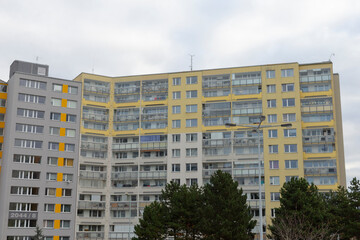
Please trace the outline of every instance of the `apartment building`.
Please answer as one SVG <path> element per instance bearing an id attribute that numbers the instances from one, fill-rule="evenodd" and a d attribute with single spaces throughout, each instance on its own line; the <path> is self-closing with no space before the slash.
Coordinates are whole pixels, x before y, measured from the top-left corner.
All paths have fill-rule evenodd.
<path id="1" fill-rule="evenodd" d="M 7 90 L 7 83 L 1 80 L 0 81 L 0 175 L 1 173 L 2 156 L 4 137 L 3 138 L 4 134 L 5 118 L 6 108 Z"/>
<path id="2" fill-rule="evenodd" d="M 82 114 L 80 144 L 79 173 L 77 193 L 76 239 L 127 239 L 132 236 L 133 227 L 141 216 L 145 206 L 158 199 L 165 184 L 171 181 L 189 185 L 194 184 L 202 185 L 208 182 L 212 173 L 219 169 L 230 173 L 247 195 L 254 219 L 258 220 L 262 210 L 264 228 L 274 215 L 274 208 L 279 207 L 279 191 L 283 183 L 294 177 L 304 177 L 318 186 L 321 191 L 335 190 L 338 185 L 345 185 L 345 173 L 339 81 L 339 76 L 334 74 L 331 61 L 307 64 L 290 63 L 158 74 L 118 77 L 109 77 L 85 73 L 81 73 L 75 80 L 82 83 Z M 259 185 L 258 136 L 253 127 L 260 121 L 260 116 L 265 116 L 264 128 L 260 129 L 260 143 L 262 202 L 263 209 L 259 210 Z M 281 128 L 282 123 L 292 123 L 290 128 Z M 226 127 L 225 123 L 234 123 L 238 126 Z M 259 222 L 254 231 L 259 232 Z"/>
<path id="3" fill-rule="evenodd" d="M 3 144 L 2 169 L 0 176 L 0 240 L 28 240 L 35 235 L 35 227 L 39 226 L 43 231 L 46 240 L 67 240 L 74 239 L 74 232 L 76 205 L 76 200 L 79 147 L 79 135 L 81 100 L 81 83 L 48 77 L 49 68 L 47 65 L 37 64 L 19 61 L 14 61 L 10 68 L 10 78 L 8 82 L 8 93 L 6 105 L 5 127 L 4 134 L 6 140 Z M 0 93 L 1 102 L 7 97 Z M 5 109 L 0 108 L 0 114 L 4 115 Z"/>

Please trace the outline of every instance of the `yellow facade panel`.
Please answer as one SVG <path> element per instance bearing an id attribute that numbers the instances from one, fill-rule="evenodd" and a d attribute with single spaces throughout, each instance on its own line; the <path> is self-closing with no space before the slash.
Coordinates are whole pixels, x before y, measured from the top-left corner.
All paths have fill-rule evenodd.
<path id="1" fill-rule="evenodd" d="M 66 122 L 66 113 L 61 113 L 61 119 L 59 119 L 63 122 Z"/>
<path id="2" fill-rule="evenodd" d="M 58 158 L 58 166 L 64 166 L 64 158 Z"/>
<path id="3" fill-rule="evenodd" d="M 61 204 L 55 204 L 55 213 L 60 213 L 61 211 Z"/>
<path id="4" fill-rule="evenodd" d="M 64 93 L 68 93 L 68 85 L 63 85 L 62 92 Z"/>
<path id="5" fill-rule="evenodd" d="M 60 128 L 60 136 L 65 136 L 66 130 L 65 128 Z"/>
<path id="6" fill-rule="evenodd" d="M 67 99 L 62 99 L 61 104 L 61 106 L 66 108 L 67 106 Z"/>
<path id="7" fill-rule="evenodd" d="M 57 173 L 57 180 L 58 182 L 62 182 L 63 180 L 63 173 Z"/>
<path id="8" fill-rule="evenodd" d="M 65 147 L 65 143 L 59 143 L 59 151 L 64 151 Z"/>
<path id="9" fill-rule="evenodd" d="M 60 229 L 60 220 L 54 220 L 54 229 Z"/>
<path id="10" fill-rule="evenodd" d="M 56 197 L 62 197 L 62 188 L 56 188 Z"/>
<path id="11" fill-rule="evenodd" d="M 5 114 L 6 112 L 6 108 L 4 107 L 0 107 L 0 113 Z"/>

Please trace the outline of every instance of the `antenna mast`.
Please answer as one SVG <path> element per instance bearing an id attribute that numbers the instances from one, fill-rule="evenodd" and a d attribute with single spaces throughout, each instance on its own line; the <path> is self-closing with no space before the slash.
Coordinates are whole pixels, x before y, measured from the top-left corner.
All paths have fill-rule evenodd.
<path id="1" fill-rule="evenodd" d="M 189 53 L 191 62 L 190 67 L 191 72 L 193 69 L 193 58 L 195 55 L 190 54 Z"/>

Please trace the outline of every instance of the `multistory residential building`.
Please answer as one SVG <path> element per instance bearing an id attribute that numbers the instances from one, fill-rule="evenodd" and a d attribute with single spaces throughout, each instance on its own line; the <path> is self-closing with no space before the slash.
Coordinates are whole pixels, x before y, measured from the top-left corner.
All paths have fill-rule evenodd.
<path id="1" fill-rule="evenodd" d="M 6 140 L 3 144 L 2 169 L 0 176 L 0 239 L 5 240 L 28 240 L 35 235 L 35 227 L 39 226 L 43 231 L 46 240 L 67 240 L 74 239 L 74 233 L 78 171 L 80 111 L 81 105 L 81 83 L 48 77 L 49 67 L 45 65 L 18 61 L 14 61 L 10 68 L 10 78 L 8 82 L 8 94 L 7 98 L 4 135 Z M 4 94 L 0 93 L 1 102 L 6 97 Z M 0 107 L 0 114 L 4 114 L 5 110 Z"/>
<path id="2" fill-rule="evenodd" d="M 331 61 L 306 64 L 290 63 L 145 75 L 118 77 L 109 77 L 86 73 L 82 73 L 74 80 L 82 83 L 82 113 L 80 145 L 79 172 L 77 195 L 76 239 L 129 239 L 132 235 L 133 227 L 141 216 L 145 206 L 158 199 L 165 184 L 171 181 L 189 185 L 194 184 L 202 185 L 208 182 L 212 173 L 219 169 L 231 174 L 246 194 L 255 219 L 259 220 L 259 212 L 263 212 L 264 229 L 275 213 L 274 208 L 279 207 L 279 191 L 283 183 L 294 177 L 302 177 L 317 185 L 320 191 L 334 190 L 340 185 L 345 186 L 345 174 L 339 79 L 339 74 L 334 74 Z M 260 130 L 261 179 L 259 183 L 258 136 L 252 127 L 244 126 L 258 123 L 261 115 L 266 117 L 264 125 L 271 125 Z M 263 209 L 259 209 L 259 184 L 262 188 Z M 283 123 L 291 123 L 293 127 L 287 128 L 278 127 Z M 225 123 L 236 123 L 236 127 L 225 128 Z M 259 224 L 253 231 L 259 233 Z"/>
<path id="3" fill-rule="evenodd" d="M 0 81 L 0 175 L 1 173 L 2 156 L 3 148 L 4 137 L 5 118 L 6 109 L 7 91 L 7 83 L 1 80 Z"/>

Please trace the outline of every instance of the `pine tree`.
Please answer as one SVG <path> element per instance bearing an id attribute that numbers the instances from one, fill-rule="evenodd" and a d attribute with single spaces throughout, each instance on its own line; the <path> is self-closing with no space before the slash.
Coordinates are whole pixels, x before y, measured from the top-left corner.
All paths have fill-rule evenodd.
<path id="1" fill-rule="evenodd" d="M 242 189 L 238 189 L 238 183 L 233 180 L 230 174 L 223 172 L 219 170 L 213 174 L 210 180 L 210 183 L 204 186 L 204 194 L 203 198 L 204 204 L 202 208 L 202 232 L 204 235 L 204 239 L 211 240 L 216 240 L 220 239 L 229 240 L 253 239 L 254 236 L 251 231 L 256 226 L 256 221 L 252 220 L 252 216 L 250 212 L 250 207 L 246 204 L 247 197 L 243 193 Z"/>
<path id="2" fill-rule="evenodd" d="M 44 234 L 43 236 L 42 229 L 38 226 L 36 226 L 35 233 L 37 233 L 33 236 L 33 240 L 43 240 L 44 238 Z"/>

